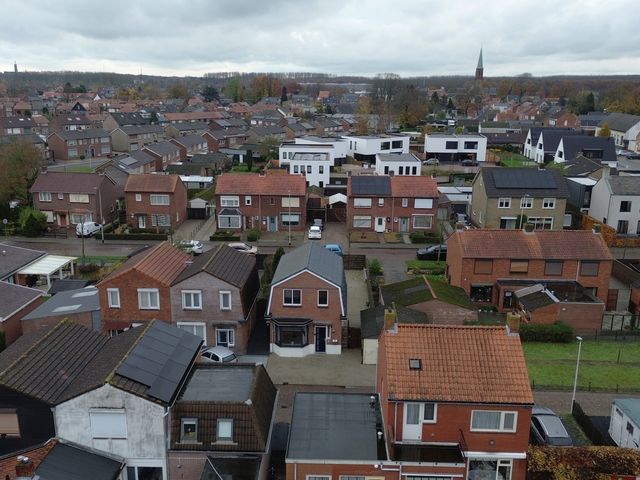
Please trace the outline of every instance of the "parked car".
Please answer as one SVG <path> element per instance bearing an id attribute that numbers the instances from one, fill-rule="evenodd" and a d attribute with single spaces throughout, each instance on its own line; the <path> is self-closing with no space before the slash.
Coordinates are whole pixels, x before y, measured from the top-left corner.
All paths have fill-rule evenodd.
<path id="1" fill-rule="evenodd" d="M 532 412 L 530 436 L 531 442 L 539 445 L 562 446 L 573 446 L 572 439 L 561 420 L 553 411 L 547 408 L 533 406 Z"/>
<path id="2" fill-rule="evenodd" d="M 323 219 L 314 219 L 313 221 L 313 225 L 316 226 L 318 226 L 322 231 L 324 228 Z"/>
<path id="3" fill-rule="evenodd" d="M 202 254 L 204 250 L 203 251 L 204 246 L 203 246 L 202 242 L 195 240 L 183 240 L 179 243 L 179 247 L 183 249 L 186 253 L 190 253 L 194 255 L 198 255 Z"/>
<path id="4" fill-rule="evenodd" d="M 320 227 L 315 225 L 312 225 L 309 229 L 308 234 L 308 238 L 311 239 L 321 239 L 322 237 L 322 231 Z"/>
<path id="5" fill-rule="evenodd" d="M 238 362 L 237 357 L 233 351 L 226 347 L 222 346 L 216 346 L 214 347 L 206 347 L 201 350 L 201 360 L 206 363 L 234 363 Z"/>
<path id="6" fill-rule="evenodd" d="M 233 242 L 228 244 L 228 246 L 240 252 L 249 254 L 256 255 L 258 251 L 258 247 L 254 246 L 241 242 Z"/>
<path id="7" fill-rule="evenodd" d="M 433 245 L 428 247 L 424 247 L 417 250 L 416 254 L 418 260 L 445 260 L 447 253 L 447 247 L 446 243 L 441 245 Z"/>
<path id="8" fill-rule="evenodd" d="M 433 157 L 434 158 L 430 158 L 422 162 L 423 165 L 437 165 L 439 164 L 439 160 L 437 158 Z"/>
<path id="9" fill-rule="evenodd" d="M 76 225 L 76 233 L 77 237 L 90 237 L 101 230 L 102 227 L 101 224 L 94 222 L 83 222 L 85 223 L 80 223 Z"/>
<path id="10" fill-rule="evenodd" d="M 342 257 L 343 253 L 341 246 L 337 244 L 325 244 L 324 247 L 325 248 L 330 251 Z"/>
<path id="11" fill-rule="evenodd" d="M 461 165 L 464 166 L 477 166 L 477 162 L 473 161 L 475 160 L 467 159 L 465 159 L 461 161 Z"/>

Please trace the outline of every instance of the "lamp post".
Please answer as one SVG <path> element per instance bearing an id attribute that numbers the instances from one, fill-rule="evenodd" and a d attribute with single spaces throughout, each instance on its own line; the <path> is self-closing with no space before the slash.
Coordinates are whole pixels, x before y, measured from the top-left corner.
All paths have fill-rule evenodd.
<path id="1" fill-rule="evenodd" d="M 525 203 L 525 199 L 530 197 L 530 195 L 525 193 L 521 199 L 521 212 L 519 226 L 518 228 L 521 229 L 523 228 L 524 212 L 525 206 L 524 208 Z"/>
<path id="2" fill-rule="evenodd" d="M 291 194 L 289 189 L 288 192 L 288 245 L 291 246 Z"/>
<path id="3" fill-rule="evenodd" d="M 582 337 L 578 336 L 576 338 L 579 342 L 579 346 L 577 355 L 577 359 L 575 373 L 572 398 L 571 404 L 570 411 L 572 413 L 575 400 L 576 394 L 578 374 L 581 350 L 582 341 Z"/>
<path id="4" fill-rule="evenodd" d="M 102 207 L 101 196 L 101 191 L 98 187 L 94 187 L 96 190 L 98 194 L 99 204 L 100 222 L 101 226 L 101 243 L 104 244 L 104 220 Z"/>
<path id="5" fill-rule="evenodd" d="M 81 218 L 81 226 L 80 231 L 81 235 L 82 253 L 82 262 L 84 265 L 85 261 L 85 232 L 84 226 L 85 220 L 85 215 L 83 214 Z"/>

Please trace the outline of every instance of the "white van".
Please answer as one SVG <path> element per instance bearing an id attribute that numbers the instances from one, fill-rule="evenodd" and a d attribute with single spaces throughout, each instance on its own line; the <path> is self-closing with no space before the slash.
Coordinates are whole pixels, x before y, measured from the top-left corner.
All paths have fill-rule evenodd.
<path id="1" fill-rule="evenodd" d="M 93 222 L 83 222 L 85 223 L 80 223 L 76 225 L 76 235 L 79 237 L 89 237 L 100 231 L 102 227 L 99 223 Z"/>

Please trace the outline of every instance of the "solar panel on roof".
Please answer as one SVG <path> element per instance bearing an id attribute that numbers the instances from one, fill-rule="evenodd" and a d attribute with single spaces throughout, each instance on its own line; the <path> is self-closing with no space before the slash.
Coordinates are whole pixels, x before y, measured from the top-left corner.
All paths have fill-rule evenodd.
<path id="1" fill-rule="evenodd" d="M 389 177 L 381 176 L 357 176 L 352 178 L 352 193 L 356 195 L 376 194 L 377 195 L 391 195 L 391 183 Z"/>
<path id="2" fill-rule="evenodd" d="M 524 170 L 496 169 L 491 171 L 496 188 L 527 188 L 534 189 L 555 188 L 557 187 L 554 176 L 551 171 L 541 170 L 532 170 L 528 171 Z"/>

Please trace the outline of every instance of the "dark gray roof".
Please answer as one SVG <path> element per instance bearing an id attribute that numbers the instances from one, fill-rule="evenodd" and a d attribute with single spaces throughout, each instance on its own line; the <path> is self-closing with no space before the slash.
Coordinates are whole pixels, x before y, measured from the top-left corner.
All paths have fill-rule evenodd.
<path id="1" fill-rule="evenodd" d="M 21 116 L 15 116 L 13 117 L 0 117 L 0 128 L 20 128 L 18 127 L 27 128 L 31 128 L 35 126 L 35 122 L 29 117 Z"/>
<path id="2" fill-rule="evenodd" d="M 528 294 L 521 297 L 518 297 L 518 301 L 523 305 L 526 310 L 531 311 L 556 303 L 546 290 L 539 290 L 541 291 L 532 292 Z"/>
<path id="3" fill-rule="evenodd" d="M 532 127 L 528 129 L 531 136 L 532 144 L 533 146 L 537 145 L 541 132 L 550 132 L 554 131 L 567 133 L 575 130 L 569 127 Z"/>
<path id="4" fill-rule="evenodd" d="M 179 400 L 186 402 L 229 402 L 242 403 L 251 398 L 251 391 L 254 381 L 255 369 L 253 365 L 226 365 L 202 368 L 195 368 Z"/>
<path id="5" fill-rule="evenodd" d="M 142 125 L 151 123 L 150 118 L 146 118 L 141 114 L 136 112 L 132 113 L 118 113 L 111 113 L 111 115 L 116 122 L 117 122 L 119 126 L 132 125 Z"/>
<path id="6" fill-rule="evenodd" d="M 167 165 L 166 172 L 170 174 L 185 175 L 200 175 L 202 170 L 203 166 L 202 164 L 193 164 L 190 162 L 186 162 L 181 164 L 171 164 Z"/>
<path id="7" fill-rule="evenodd" d="M 511 196 L 515 197 L 527 194 L 535 198 L 553 197 L 556 198 L 568 198 L 568 188 L 562 173 L 558 170 L 551 169 L 543 170 L 532 168 L 483 168 L 479 171 L 484 181 L 485 189 L 488 197 L 494 197 Z"/>
<path id="8" fill-rule="evenodd" d="M 15 284 L 11 284 L 7 282 L 0 281 L 0 310 L 0 320 L 2 320 L 13 314 L 33 301 L 43 295 L 43 291 Z"/>
<path id="9" fill-rule="evenodd" d="M 51 288 L 46 292 L 50 295 L 54 295 L 61 292 L 70 290 L 74 290 L 83 288 L 87 286 L 89 282 L 87 280 L 75 279 L 54 279 Z"/>
<path id="10" fill-rule="evenodd" d="M 121 130 L 128 135 L 134 135 L 148 133 L 154 133 L 161 134 L 165 132 L 162 127 L 158 125 L 145 124 L 143 125 L 129 125 L 120 127 L 120 131 Z"/>
<path id="11" fill-rule="evenodd" d="M 564 175 L 567 177 L 571 177 L 586 176 L 599 170 L 602 168 L 602 163 L 598 160 L 587 158 L 581 154 L 579 154 L 571 160 L 567 161 L 562 164 L 564 168 Z"/>
<path id="12" fill-rule="evenodd" d="M 328 281 L 342 287 L 343 291 L 345 290 L 345 281 L 342 257 L 331 252 L 322 246 L 311 242 L 308 242 L 282 256 L 273 277 L 272 284 L 275 284 L 300 272 L 308 270 Z"/>
<path id="13" fill-rule="evenodd" d="M 256 267 L 256 261 L 255 257 L 238 251 L 223 244 L 215 248 L 210 250 L 194 258 L 192 263 L 185 268 L 176 278 L 172 283 L 175 285 L 192 276 L 200 272 L 205 272 L 230 284 L 240 288 L 244 287 L 246 283 L 250 278 Z"/>
<path id="14" fill-rule="evenodd" d="M 298 392 L 295 397 L 286 458 L 294 460 L 312 459 L 317 460 L 336 460 L 369 461 L 386 460 L 384 441 L 384 432 L 378 399 L 374 394 L 324 393 L 306 393 Z M 383 434 L 379 441 L 377 437 L 379 431 Z M 372 406 L 371 400 L 373 394 L 374 401 Z"/>
<path id="15" fill-rule="evenodd" d="M 379 306 L 360 311 L 361 325 L 361 338 L 366 339 L 378 338 L 382 330 L 384 323 L 384 319 L 385 305 L 379 305 Z M 396 317 L 396 323 L 424 324 L 428 323 L 428 318 L 426 313 L 404 307 L 400 305 L 395 305 Z"/>
<path id="16" fill-rule="evenodd" d="M 610 114 L 599 122 L 598 126 L 602 127 L 606 123 L 610 129 L 621 132 L 625 132 L 640 122 L 640 116 L 623 113 L 614 112 Z"/>
<path id="17" fill-rule="evenodd" d="M 65 131 L 57 132 L 51 135 L 57 135 L 65 140 L 71 140 L 109 137 L 109 133 L 103 129 L 100 128 L 96 129 L 89 129 L 69 131 Z"/>
<path id="18" fill-rule="evenodd" d="M 352 195 L 366 195 L 387 196 L 391 196 L 391 178 L 388 176 L 372 176 L 365 175 L 361 176 L 354 176 L 350 177 L 351 185 L 351 191 Z"/>
<path id="19" fill-rule="evenodd" d="M 0 243 L 0 280 L 4 279 L 8 277 L 25 266 L 46 255 L 44 251 L 39 251 L 11 245 Z"/>
<path id="20" fill-rule="evenodd" d="M 23 317 L 23 321 L 53 316 L 70 315 L 87 312 L 100 311 L 100 307 L 98 291 L 96 287 L 92 286 L 91 287 L 65 291 L 59 293 L 54 296 Z"/>
<path id="21" fill-rule="evenodd" d="M 602 156 L 598 161 L 611 162 L 617 161 L 614 139 L 612 137 L 582 136 L 564 136 L 562 140 L 564 155 L 564 160 L 568 161 L 573 159 L 580 155 L 588 154 L 592 151 L 602 152 Z"/>
<path id="22" fill-rule="evenodd" d="M 198 144 L 206 143 L 206 141 L 201 135 L 197 134 L 191 134 L 189 135 L 181 136 L 171 140 L 174 142 L 176 142 L 187 148 L 191 147 Z"/>
<path id="23" fill-rule="evenodd" d="M 206 154 L 194 154 L 191 160 L 191 164 L 214 165 L 219 165 L 229 159 L 225 154 L 216 152 L 210 152 Z"/>
<path id="24" fill-rule="evenodd" d="M 399 154 L 395 153 L 390 154 L 377 154 L 381 161 L 386 162 L 414 162 L 420 164 L 420 160 L 414 155 L 410 153 L 401 153 Z"/>
<path id="25" fill-rule="evenodd" d="M 640 179 L 635 176 L 611 176 L 605 178 L 613 195 L 640 195 Z"/>
<path id="26" fill-rule="evenodd" d="M 34 478 L 45 480 L 114 480 L 118 478 L 124 463 L 124 459 L 117 460 L 109 456 L 99 454 L 77 446 L 73 446 L 58 442 L 47 455 L 36 469 Z"/>
<path id="27" fill-rule="evenodd" d="M 204 122 L 183 122 L 181 123 L 173 123 L 166 126 L 165 128 L 174 127 L 178 132 L 189 131 L 204 130 L 208 130 L 208 123 Z"/>
<path id="28" fill-rule="evenodd" d="M 280 135 L 284 135 L 286 132 L 282 127 L 276 126 L 255 126 L 250 129 L 253 133 L 259 137 L 264 137 Z"/>
<path id="29" fill-rule="evenodd" d="M 543 141 L 544 152 L 548 152 L 555 153 L 558 147 L 559 143 L 562 138 L 567 138 L 573 136 L 586 136 L 580 132 L 573 130 L 561 131 L 563 130 L 545 130 L 541 132 L 542 141 Z M 538 138 L 538 143 L 540 140 Z"/>
<path id="30" fill-rule="evenodd" d="M 162 156 L 179 152 L 179 147 L 176 145 L 168 141 L 163 141 L 161 142 L 148 144 L 144 146 L 143 152 L 145 148 L 146 149 L 151 151 L 157 154 Z"/>
<path id="31" fill-rule="evenodd" d="M 580 127 L 596 127 L 602 120 L 609 115 L 605 112 L 588 112 L 587 114 L 578 116 Z"/>
<path id="32" fill-rule="evenodd" d="M 0 135 L 0 145 L 5 145 L 20 141 L 27 142 L 36 145 L 44 144 L 45 142 L 41 136 L 35 133 L 27 133 L 21 134 Z"/>

